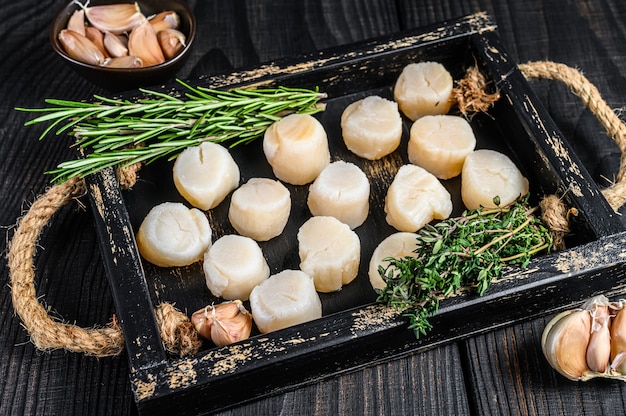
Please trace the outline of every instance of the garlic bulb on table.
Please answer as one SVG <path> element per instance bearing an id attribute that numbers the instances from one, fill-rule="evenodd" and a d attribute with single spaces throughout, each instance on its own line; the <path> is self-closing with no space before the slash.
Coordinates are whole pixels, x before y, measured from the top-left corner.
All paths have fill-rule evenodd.
<path id="1" fill-rule="evenodd" d="M 550 365 L 561 374 L 569 379 L 585 381 L 597 377 L 626 380 L 626 300 L 611 302 L 604 295 L 599 295 L 588 300 L 581 308 L 565 311 L 552 318 L 543 331 L 541 343 L 543 352 Z"/>

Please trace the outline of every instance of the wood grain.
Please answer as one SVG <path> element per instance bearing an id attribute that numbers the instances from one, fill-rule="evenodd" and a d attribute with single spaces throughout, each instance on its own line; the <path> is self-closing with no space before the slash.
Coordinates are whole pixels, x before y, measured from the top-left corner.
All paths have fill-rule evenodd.
<path id="1" fill-rule="evenodd" d="M 183 78 L 216 73 L 418 27 L 482 10 L 494 16 L 504 45 L 517 62 L 548 59 L 578 67 L 594 82 L 611 106 L 617 109 L 626 107 L 626 4 L 622 0 L 498 1 L 493 0 L 355 1 L 322 2 L 240 1 L 227 2 L 190 1 L 201 24 L 194 54 L 180 74 Z M 547 317 L 494 331 L 465 341 L 331 378 L 287 393 L 246 404 L 221 414 L 442 414 L 564 414 L 626 414 L 623 383 L 598 380 L 586 383 L 569 382 L 550 369 L 540 353 L 539 338 Z M 5 160 L 0 165 L 0 224 L 7 231 L 0 250 L 5 254 L 13 225 L 32 200 L 48 186 L 44 172 L 73 156 L 66 139 L 38 141 L 39 127 L 23 128 L 28 115 L 14 111 L 15 106 L 39 107 L 45 97 L 84 99 L 102 91 L 72 73 L 49 47 L 47 30 L 54 14 L 64 2 L 51 0 L 11 2 L 2 0 L 3 20 L 0 24 L 0 153 Z M 136 415 L 128 377 L 127 358 L 95 359 L 62 351 L 36 352 L 13 312 L 6 263 L 0 263 L 0 415 Z M 74 206 L 62 211 L 40 241 L 42 248 L 36 262 L 38 277 L 36 284 L 41 298 L 59 318 L 83 325 L 104 325 L 114 311 L 89 213 Z M 558 85 L 538 80 L 533 87 L 598 183 L 613 179 L 619 160 L 618 150 L 577 98 Z"/>

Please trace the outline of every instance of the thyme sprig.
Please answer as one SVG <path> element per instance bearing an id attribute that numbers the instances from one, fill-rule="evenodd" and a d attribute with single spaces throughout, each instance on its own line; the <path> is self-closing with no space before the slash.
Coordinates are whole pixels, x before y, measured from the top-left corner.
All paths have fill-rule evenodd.
<path id="1" fill-rule="evenodd" d="M 502 276 L 503 265 L 516 264 L 523 268 L 527 266 L 532 256 L 540 252 L 550 250 L 552 243 L 551 234 L 536 215 L 537 208 L 530 208 L 526 197 L 505 208 L 471 210 L 464 212 L 462 216 L 426 226 L 418 232 L 415 257 L 391 258 L 386 259 L 389 263 L 387 267 L 379 267 L 379 272 L 386 282 L 386 286 L 379 294 L 378 301 L 403 312 L 410 322 L 409 328 L 415 332 L 415 336 L 425 335 L 432 327 L 428 319 L 438 311 L 440 300 L 455 294 L 463 287 L 473 288 L 479 295 L 483 295 L 493 280 Z"/>
<path id="2" fill-rule="evenodd" d="M 250 142 L 263 135 L 265 131 L 273 122 L 290 113 L 315 114 L 325 108 L 318 102 L 326 96 L 315 90 L 282 87 L 261 89 L 237 89 L 225 91 L 193 86 L 178 80 L 185 90 L 181 97 L 144 89 L 140 90 L 144 97 L 136 100 L 107 98 L 99 95 L 94 96 L 95 102 L 82 102 L 54 99 L 44 100 L 51 106 L 44 108 L 18 108 L 16 110 L 43 114 L 25 123 L 26 126 L 43 123 L 51 123 L 38 138 L 43 138 L 52 132 L 56 135 L 67 133 L 78 138 L 74 145 L 86 152 L 83 158 L 63 162 L 47 173 L 53 175 L 53 181 L 63 181 L 76 176 L 85 176 L 109 167 L 118 165 L 122 167 L 140 162 L 149 163 L 164 157 L 173 158 L 185 148 L 199 144 L 204 141 L 229 142 L 230 147 Z"/>

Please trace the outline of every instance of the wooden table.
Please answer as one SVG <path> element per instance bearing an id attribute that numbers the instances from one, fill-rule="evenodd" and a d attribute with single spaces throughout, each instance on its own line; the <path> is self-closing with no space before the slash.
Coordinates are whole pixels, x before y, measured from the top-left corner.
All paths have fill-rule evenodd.
<path id="1" fill-rule="evenodd" d="M 613 109 L 626 107 L 626 4 L 623 0 L 497 1 L 492 0 L 358 1 L 297 2 L 287 1 L 195 1 L 190 2 L 198 18 L 198 41 L 191 58 L 178 76 L 192 78 L 398 32 L 485 10 L 496 20 L 503 44 L 518 63 L 534 60 L 551 60 L 579 68 L 597 87 Z M 221 414 L 442 414 L 514 414 L 621 415 L 626 414 L 625 383 L 600 379 L 585 383 L 570 382 L 550 369 L 541 352 L 540 337 L 549 316 L 486 332 L 463 341 L 330 378 L 282 394 L 247 404 Z M 3 1 L 0 28 L 0 153 L 6 159 L 0 166 L 0 223 L 6 231 L 0 251 L 5 254 L 16 220 L 49 184 L 44 172 L 73 156 L 68 139 L 37 140 L 40 129 L 22 127 L 29 115 L 14 111 L 15 106 L 38 107 L 46 97 L 84 99 L 102 91 L 79 77 L 51 51 L 47 31 L 54 15 L 64 1 Z M 129 385 L 127 356 L 99 359 L 59 350 L 46 352 L 36 350 L 13 310 L 6 262 L 2 262 L 0 286 L 0 415 L 124 415 L 137 413 Z M 105 325 L 114 311 L 90 211 L 73 205 L 62 210 L 44 233 L 36 261 L 38 294 L 54 315 L 82 326 Z M 544 80 L 530 83 L 600 186 L 606 186 L 619 166 L 619 151 L 589 111 L 564 86 Z"/>

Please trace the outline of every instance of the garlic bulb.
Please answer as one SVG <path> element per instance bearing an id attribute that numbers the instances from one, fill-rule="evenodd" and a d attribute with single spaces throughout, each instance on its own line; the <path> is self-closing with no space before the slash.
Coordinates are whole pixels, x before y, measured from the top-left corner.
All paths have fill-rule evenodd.
<path id="1" fill-rule="evenodd" d="M 250 335 L 252 324 L 252 316 L 246 309 L 240 300 L 236 300 L 214 305 L 209 305 L 193 313 L 191 320 L 199 335 L 211 341 L 218 346 L 223 346 L 231 344 L 235 342 L 247 339 Z"/>
<path id="2" fill-rule="evenodd" d="M 623 364 L 626 357 L 626 312 L 624 312 L 626 301 L 610 302 L 604 295 L 599 295 L 588 300 L 581 308 L 565 311 L 552 318 L 543 331 L 541 343 L 543 352 L 550 365 L 561 374 L 569 379 L 585 381 L 597 377 L 618 379 L 626 381 L 626 368 Z"/>

